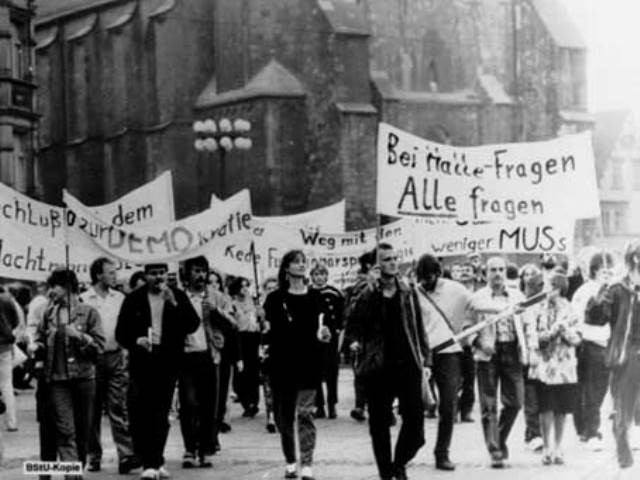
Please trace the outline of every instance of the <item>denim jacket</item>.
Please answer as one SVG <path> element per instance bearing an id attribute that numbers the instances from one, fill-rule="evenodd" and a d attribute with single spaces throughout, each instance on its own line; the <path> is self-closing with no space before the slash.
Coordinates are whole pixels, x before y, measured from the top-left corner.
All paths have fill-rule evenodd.
<path id="1" fill-rule="evenodd" d="M 96 372 L 95 364 L 98 356 L 104 349 L 105 340 L 100 317 L 96 309 L 85 304 L 79 303 L 70 308 L 69 324 L 74 326 L 81 334 L 80 338 L 65 337 L 65 356 L 67 363 L 67 379 L 90 379 L 95 378 Z M 51 305 L 47 309 L 43 318 L 36 331 L 35 342 L 45 349 L 44 362 L 44 380 L 50 381 L 53 373 L 54 353 L 57 318 L 59 305 Z"/>

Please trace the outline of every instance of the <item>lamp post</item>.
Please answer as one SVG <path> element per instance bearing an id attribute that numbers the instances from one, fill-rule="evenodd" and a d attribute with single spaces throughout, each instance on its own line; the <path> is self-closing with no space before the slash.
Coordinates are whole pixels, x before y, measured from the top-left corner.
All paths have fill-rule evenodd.
<path id="1" fill-rule="evenodd" d="M 197 138 L 194 142 L 195 149 L 200 152 L 207 152 L 212 153 L 216 151 L 220 151 L 220 167 L 219 192 L 222 199 L 226 196 L 225 187 L 226 163 L 226 156 L 227 152 L 233 149 L 242 150 L 249 150 L 252 146 L 252 140 L 245 135 L 251 130 L 251 124 L 249 121 L 242 119 L 231 120 L 227 118 L 223 118 L 218 121 L 208 118 L 209 119 L 194 121 L 193 128 Z"/>

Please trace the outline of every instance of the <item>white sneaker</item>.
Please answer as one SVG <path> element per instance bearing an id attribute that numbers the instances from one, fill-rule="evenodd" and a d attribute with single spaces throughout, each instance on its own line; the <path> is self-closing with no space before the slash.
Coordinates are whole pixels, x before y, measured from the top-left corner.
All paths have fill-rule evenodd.
<path id="1" fill-rule="evenodd" d="M 164 466 L 160 466 L 158 470 L 158 477 L 161 479 L 168 479 L 172 476 L 171 475 L 167 469 Z"/>
<path id="2" fill-rule="evenodd" d="M 596 437 L 592 437 L 587 441 L 586 446 L 589 450 L 596 452 L 602 451 L 603 449 L 603 442 L 600 438 Z"/>
<path id="3" fill-rule="evenodd" d="M 309 466 L 303 466 L 301 469 L 301 478 L 304 479 L 313 479 L 313 475 L 312 468 Z"/>
<path id="4" fill-rule="evenodd" d="M 150 468 L 148 468 L 143 471 L 140 477 L 141 479 L 146 480 L 158 480 L 159 478 L 159 474 L 157 470 Z"/>
<path id="5" fill-rule="evenodd" d="M 542 439 L 539 437 L 534 437 L 526 443 L 526 449 L 532 452 L 541 452 L 543 448 L 544 445 Z"/>

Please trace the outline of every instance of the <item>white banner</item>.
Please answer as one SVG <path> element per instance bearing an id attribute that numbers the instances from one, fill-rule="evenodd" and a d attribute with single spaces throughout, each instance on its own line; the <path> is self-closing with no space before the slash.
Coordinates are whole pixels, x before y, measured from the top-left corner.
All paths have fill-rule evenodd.
<path id="1" fill-rule="evenodd" d="M 316 229 L 327 232 L 343 233 L 345 230 L 346 200 L 343 200 L 334 204 L 325 207 L 296 214 L 280 216 L 271 216 L 265 217 L 253 216 L 254 220 L 263 221 L 268 221 L 272 223 L 299 228 Z M 213 206 L 222 201 L 212 193 L 210 206 Z"/>
<path id="2" fill-rule="evenodd" d="M 463 226 L 452 224 L 435 226 L 417 221 L 415 226 L 414 251 L 421 253 L 431 253 L 439 257 L 462 255 L 473 253 L 553 253 L 572 255 L 574 244 L 574 221 L 535 224 L 511 223 L 470 224 Z"/>
<path id="3" fill-rule="evenodd" d="M 309 264 L 309 271 L 317 262 L 327 266 L 329 273 L 329 282 L 335 286 L 342 288 L 354 282 L 359 266 L 358 257 L 376 247 L 376 228 L 342 233 L 327 233 L 317 230 L 288 227 L 261 220 L 254 222 L 254 235 L 260 276 L 262 281 L 266 278 L 276 276 L 282 257 L 288 250 L 299 249 L 306 253 Z M 390 243 L 397 249 L 400 262 L 410 262 L 417 258 L 413 245 L 413 225 L 408 221 L 400 220 L 381 227 L 379 231 L 380 241 Z"/>
<path id="4" fill-rule="evenodd" d="M 135 263 L 176 262 L 199 255 L 204 255 L 223 250 L 229 241 L 244 244 L 250 240 L 251 212 L 249 190 L 243 190 L 218 206 L 178 221 L 167 223 L 155 223 L 144 228 L 123 228 L 108 223 L 99 217 L 89 208 L 65 191 L 64 200 L 68 208 L 66 225 L 69 231 L 69 237 L 73 242 L 90 244 L 106 254 L 126 262 Z"/>
<path id="5" fill-rule="evenodd" d="M 465 147 L 457 147 L 431 142 L 381 122 L 379 126 L 377 157 L 377 212 L 393 216 L 416 217 L 463 222 L 538 223 L 548 222 L 550 218 L 572 221 L 576 219 L 598 217 L 600 212 L 593 152 L 590 132 L 567 136 L 544 142 Z"/>
<path id="6" fill-rule="evenodd" d="M 0 276 L 22 280 L 44 281 L 53 269 L 66 265 L 66 241 L 64 223 L 65 217 L 63 208 L 36 201 L 0 183 Z M 94 212 L 104 218 L 107 222 L 125 226 L 150 225 L 157 222 L 166 223 L 174 218 L 172 184 L 170 172 L 166 172 L 160 176 L 108 205 L 91 208 Z M 69 254 L 70 266 L 78 275 L 81 280 L 89 280 L 89 264 L 103 252 L 94 248 L 89 249 L 81 242 L 69 242 Z M 120 263 L 119 268 L 124 269 L 132 267 Z"/>

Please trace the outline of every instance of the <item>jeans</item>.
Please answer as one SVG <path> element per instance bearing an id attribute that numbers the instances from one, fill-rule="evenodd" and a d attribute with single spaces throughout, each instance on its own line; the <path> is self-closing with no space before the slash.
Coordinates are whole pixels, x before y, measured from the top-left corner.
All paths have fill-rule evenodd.
<path id="1" fill-rule="evenodd" d="M 209 351 L 201 352 L 186 353 L 183 359 L 179 376 L 180 422 L 185 451 L 201 457 L 214 454 L 216 446 L 217 418 L 218 372 L 218 366 L 214 364 Z"/>
<path id="2" fill-rule="evenodd" d="M 174 393 L 178 372 L 178 359 L 174 355 L 158 346 L 154 345 L 153 352 L 145 357 L 139 358 L 136 364 L 130 363 L 130 380 L 128 400 L 130 430 L 133 441 L 135 452 L 142 461 L 144 469 L 157 469 L 165 463 L 163 455 L 170 427 L 168 418 Z"/>
<path id="3" fill-rule="evenodd" d="M 97 363 L 96 396 L 92 427 L 88 445 L 89 446 L 88 455 L 90 461 L 100 463 L 102 457 L 101 434 L 102 413 L 105 408 L 110 421 L 113 440 L 117 450 L 119 462 L 123 462 L 134 455 L 133 444 L 129 430 L 129 423 L 126 403 L 129 380 L 127 371 L 125 353 L 121 350 L 106 352 L 101 355 Z"/>
<path id="4" fill-rule="evenodd" d="M 434 452 L 436 459 L 448 459 L 449 453 L 449 448 L 451 441 L 457 408 L 457 403 L 458 399 L 457 394 L 461 379 L 461 367 L 462 353 L 444 353 L 442 354 L 435 354 L 433 358 L 433 377 L 437 386 L 439 395 L 439 402 L 438 406 L 439 418 L 438 431 Z"/>
<path id="5" fill-rule="evenodd" d="M 537 437 L 541 437 L 539 415 L 538 396 L 536 382 L 537 381 L 528 379 L 528 368 L 524 367 L 524 404 L 525 426 L 525 442 L 528 442 Z"/>
<path id="6" fill-rule="evenodd" d="M 640 351 L 629 352 L 628 357 L 625 363 L 612 369 L 612 374 L 611 391 L 613 399 L 614 409 L 613 431 L 616 442 L 617 455 L 620 466 L 627 467 L 633 465 L 633 458 L 628 439 L 628 430 L 631 424 L 634 420 L 637 405 L 640 398 Z"/>
<path id="7" fill-rule="evenodd" d="M 416 454 L 425 442 L 424 435 L 424 410 L 422 398 L 422 372 L 412 371 L 409 367 L 397 370 L 388 370 L 366 379 L 366 384 L 369 418 L 369 427 L 376 463 L 381 477 L 390 477 L 394 475 L 396 469 L 404 467 Z M 390 428 L 391 424 L 393 400 L 397 397 L 399 401 L 399 411 L 402 418 L 402 423 L 395 447 L 395 454 L 392 461 Z"/>
<path id="8" fill-rule="evenodd" d="M 507 343 L 496 343 L 496 352 L 489 361 L 478 361 L 477 366 L 477 373 L 483 431 L 486 445 L 491 456 L 495 459 L 502 459 L 506 452 L 506 441 L 519 411 L 522 407 L 524 394 L 524 386 L 523 367 L 520 361 L 516 341 Z M 498 383 L 500 387 L 502 408 L 499 419 L 497 413 L 497 399 Z"/>
<path id="9" fill-rule="evenodd" d="M 462 417 L 467 416 L 471 414 L 475 400 L 475 391 L 476 365 L 471 347 L 464 347 L 461 359 L 461 381 L 460 394 L 458 404 L 458 409 Z"/>
<path id="10" fill-rule="evenodd" d="M 311 466 L 313 461 L 313 454 L 316 442 L 316 430 L 313 419 L 313 413 L 316 391 L 312 389 L 299 390 L 294 387 L 279 385 L 272 385 L 275 421 L 281 436 L 281 443 L 286 462 L 290 464 L 296 462 L 296 458 L 294 424 L 297 412 L 299 445 L 300 451 L 301 466 Z"/>
<path id="11" fill-rule="evenodd" d="M 56 426 L 56 444 L 59 461 L 79 461 L 86 464 L 87 444 L 93 418 L 95 394 L 95 379 L 73 379 L 69 380 L 51 382 L 48 388 L 52 410 Z"/>
<path id="12" fill-rule="evenodd" d="M 7 351 L 0 353 L 0 393 L 2 394 L 2 398 L 6 406 L 5 418 L 6 428 L 17 428 L 17 412 L 15 396 L 13 386 L 13 368 L 12 364 L 13 354 L 12 348 Z"/>
<path id="13" fill-rule="evenodd" d="M 574 422 L 578 435 L 587 439 L 600 436 L 600 431 L 601 418 L 600 411 L 609 383 L 609 371 L 605 365 L 605 348 L 589 341 L 583 341 L 578 350 L 578 379 L 579 397 L 574 418 Z"/>

